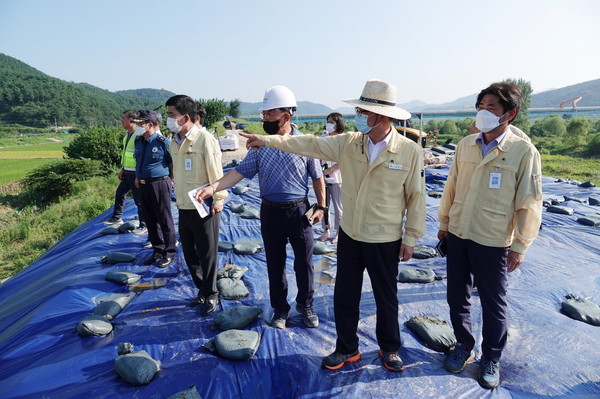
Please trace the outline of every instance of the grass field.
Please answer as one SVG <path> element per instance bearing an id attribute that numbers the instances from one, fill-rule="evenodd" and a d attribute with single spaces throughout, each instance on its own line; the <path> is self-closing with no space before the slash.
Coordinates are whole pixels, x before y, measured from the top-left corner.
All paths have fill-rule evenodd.
<path id="1" fill-rule="evenodd" d="M 30 171 L 55 159 L 63 158 L 64 154 L 63 148 L 67 144 L 63 142 L 44 142 L 33 145 L 17 145 L 0 148 L 0 185 L 8 184 L 25 177 Z"/>

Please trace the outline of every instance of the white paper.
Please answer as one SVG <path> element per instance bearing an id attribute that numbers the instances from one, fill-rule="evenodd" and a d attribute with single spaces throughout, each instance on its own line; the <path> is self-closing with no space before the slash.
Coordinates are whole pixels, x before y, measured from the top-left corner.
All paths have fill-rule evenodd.
<path id="1" fill-rule="evenodd" d="M 210 211 L 208 207 L 205 202 L 201 203 L 196 200 L 196 193 L 203 188 L 208 186 L 208 184 L 205 184 L 205 185 L 198 187 L 195 189 L 188 192 L 188 195 L 198 212 L 201 218 L 204 218 L 209 215 Z"/>

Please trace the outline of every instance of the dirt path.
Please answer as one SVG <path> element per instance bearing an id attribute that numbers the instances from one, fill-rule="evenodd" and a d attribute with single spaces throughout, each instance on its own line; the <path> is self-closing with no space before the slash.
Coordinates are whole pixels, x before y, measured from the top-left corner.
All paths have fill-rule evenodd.
<path id="1" fill-rule="evenodd" d="M 237 150 L 233 151 L 222 151 L 222 164 L 225 165 L 229 164 L 233 159 L 243 159 L 246 155 L 247 152 L 246 147 L 246 139 L 237 134 L 243 130 L 227 130 L 226 133 L 231 134 L 232 133 L 238 135 L 239 141 L 239 146 Z"/>

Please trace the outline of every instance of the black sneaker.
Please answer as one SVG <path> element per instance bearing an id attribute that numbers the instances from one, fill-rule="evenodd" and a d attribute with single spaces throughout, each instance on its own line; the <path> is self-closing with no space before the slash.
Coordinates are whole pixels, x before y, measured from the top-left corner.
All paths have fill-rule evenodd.
<path id="1" fill-rule="evenodd" d="M 270 323 L 272 327 L 280 329 L 285 329 L 286 327 L 286 322 L 288 317 L 288 313 L 275 313 Z"/>
<path id="2" fill-rule="evenodd" d="M 478 381 L 482 387 L 488 389 L 492 389 L 498 386 L 499 382 L 499 363 L 482 359 L 480 377 L 479 375 Z"/>
<path id="3" fill-rule="evenodd" d="M 397 352 L 384 352 L 379 349 L 379 354 L 382 358 L 383 366 L 388 370 L 396 372 L 399 372 L 403 370 L 403 362 Z"/>
<path id="4" fill-rule="evenodd" d="M 153 254 L 153 255 L 145 260 L 144 260 L 143 264 L 146 265 L 152 265 L 160 261 L 162 261 L 162 256 L 155 254 Z"/>
<path id="5" fill-rule="evenodd" d="M 314 311 L 312 307 L 304 307 L 299 304 L 296 305 L 296 309 L 303 317 L 303 321 L 305 325 L 306 326 L 310 328 L 316 328 L 319 324 L 319 319 L 317 315 Z"/>
<path id="6" fill-rule="evenodd" d="M 459 373 L 463 371 L 467 365 L 473 361 L 475 357 L 475 354 L 473 350 L 467 351 L 463 344 L 457 343 L 455 347 L 448 353 L 444 363 L 444 368 L 448 371 L 452 373 Z"/>
<path id="7" fill-rule="evenodd" d="M 164 268 L 169 266 L 173 263 L 174 259 L 175 258 L 169 257 L 165 257 L 160 260 L 157 266 L 161 268 Z"/>
<path id="8" fill-rule="evenodd" d="M 112 217 L 108 219 L 103 222 L 105 224 L 123 224 L 123 220 L 121 218 L 112 216 L 114 217 Z"/>
<path id="9" fill-rule="evenodd" d="M 359 360 L 361 356 L 360 352 L 358 350 L 353 353 L 349 354 L 341 354 L 336 351 L 322 359 L 322 366 L 327 369 L 332 370 L 336 370 L 341 368 L 347 362 L 355 362 Z"/>

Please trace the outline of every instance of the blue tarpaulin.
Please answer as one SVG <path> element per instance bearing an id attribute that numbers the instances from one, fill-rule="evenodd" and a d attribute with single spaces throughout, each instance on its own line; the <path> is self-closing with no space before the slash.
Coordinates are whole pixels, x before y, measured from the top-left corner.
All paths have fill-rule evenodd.
<path id="1" fill-rule="evenodd" d="M 214 315 L 203 317 L 189 304 L 197 295 L 179 247 L 175 263 L 166 269 L 141 264 L 152 250 L 141 246 L 147 237 L 130 234 L 100 236 L 104 220 L 111 216 L 110 210 L 78 227 L 23 271 L 0 286 L 0 398 L 165 398 L 194 385 L 203 398 L 379 398 L 461 397 L 526 398 L 559 397 L 600 398 L 600 328 L 567 317 L 560 312 L 561 301 L 570 293 L 600 305 L 600 228 L 579 224 L 576 218 L 600 212 L 600 207 L 570 200 L 562 204 L 575 209 L 573 216 L 544 212 L 542 228 L 520 269 L 509 275 L 509 339 L 501 361 L 501 386 L 491 391 L 483 390 L 476 381 L 479 363 L 470 364 L 462 374 L 453 375 L 443 369 L 444 354 L 430 349 L 403 324 L 413 316 L 430 315 L 449 320 L 444 279 L 428 284 L 398 283 L 399 318 L 403 343 L 400 354 L 407 368 L 396 374 L 382 368 L 375 336 L 375 303 L 367 274 L 364 281 L 359 328 L 361 359 L 337 371 L 321 369 L 321 359 L 335 349 L 335 330 L 332 302 L 337 255 L 315 256 L 315 309 L 321 319 L 319 328 L 305 328 L 300 315 L 293 311 L 287 329 L 279 330 L 267 326 L 272 314 L 269 302 L 265 254 L 237 255 L 231 251 L 219 253 L 219 265 L 234 264 L 249 267 L 243 279 L 251 294 L 242 300 L 222 300 L 219 311 L 242 304 L 262 307 L 263 317 L 246 327 L 261 334 L 259 350 L 249 361 L 226 360 L 201 347 L 220 332 L 210 328 Z M 112 322 L 114 330 L 106 336 L 80 337 L 74 328 L 106 295 L 129 292 L 127 286 L 105 280 L 106 271 L 120 269 L 142 274 L 142 282 L 160 281 L 155 288 L 140 292 Z M 162 363 L 160 370 L 149 384 L 135 387 L 122 380 L 113 369 L 119 342 L 129 342 Z M 251 240 L 261 242 L 259 220 L 242 219 L 225 208 L 219 238 L 224 241 Z M 545 197 L 558 199 L 600 197 L 600 190 L 543 178 Z M 418 244 L 433 247 L 436 243 L 438 198 L 428 197 L 427 233 Z M 400 267 L 426 267 L 445 277 L 445 259 L 437 257 L 400 263 Z M 248 181 L 251 190 L 240 196 L 231 193 L 228 202 L 244 202 L 259 209 L 257 179 Z M 442 191 L 448 168 L 427 170 L 427 191 Z M 136 253 L 135 262 L 108 266 L 100 258 L 114 251 Z M 288 245 L 289 300 L 293 309 L 296 292 L 291 249 Z M 480 335 L 482 317 L 476 291 L 473 297 L 474 330 Z M 132 219 L 136 213 L 133 203 L 128 200 L 124 219 Z M 320 226 L 315 226 L 315 238 L 321 234 Z"/>

